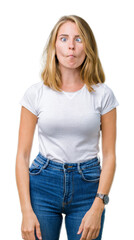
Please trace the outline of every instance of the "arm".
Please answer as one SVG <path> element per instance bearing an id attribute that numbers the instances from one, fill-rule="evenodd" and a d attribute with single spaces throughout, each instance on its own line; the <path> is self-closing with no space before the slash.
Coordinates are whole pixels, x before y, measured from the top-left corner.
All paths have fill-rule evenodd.
<path id="1" fill-rule="evenodd" d="M 24 107 L 22 105 L 20 121 L 19 133 L 18 146 L 16 160 L 16 170 L 15 168 L 16 174 L 16 179 L 19 196 L 20 200 L 21 208 L 22 214 L 23 212 L 32 210 L 30 199 L 29 188 L 29 161 L 30 155 L 33 139 L 33 137 L 37 121 L 37 117 L 32 113 Z"/>
<path id="2" fill-rule="evenodd" d="M 115 108 L 103 115 L 101 120 L 102 124 L 102 146 L 103 160 L 102 169 L 99 182 L 98 190 L 97 192 L 104 194 L 108 194 L 110 190 L 112 183 L 115 171 L 116 165 L 115 146 L 116 138 L 116 108 Z M 82 230 L 83 231 L 82 235 L 80 239 L 81 240 L 86 238 L 91 239 L 98 237 L 100 230 L 101 220 L 101 216 L 104 209 L 104 204 L 102 200 L 100 198 L 96 197 L 91 207 L 87 212 L 83 218 L 79 228 L 78 234 L 80 234 Z"/>
<path id="3" fill-rule="evenodd" d="M 36 228 L 36 234 L 39 239 L 42 239 L 41 236 L 40 224 L 33 210 L 31 205 L 29 183 L 29 161 L 30 155 L 33 139 L 35 129 L 37 121 L 37 116 L 35 115 L 26 108 L 22 106 L 20 124 L 19 133 L 19 137 L 17 153 L 16 160 L 16 178 L 19 195 L 21 207 L 21 209 L 23 217 L 22 221 L 21 230 L 22 238 L 25 239 L 35 239 L 34 234 L 34 228 Z"/>
<path id="4" fill-rule="evenodd" d="M 103 158 L 102 167 L 102 171 L 100 177 L 99 185 L 97 193 L 98 192 L 104 194 L 108 194 L 110 190 L 113 180 L 115 172 L 116 166 L 116 155 L 115 151 L 116 137 L 116 108 L 114 108 L 114 109 L 107 113 L 101 116 L 102 128 L 102 150 Z M 104 207 L 103 201 L 100 198 L 96 197 L 92 206 L 93 209 L 97 209 L 98 210 L 103 211 Z"/>

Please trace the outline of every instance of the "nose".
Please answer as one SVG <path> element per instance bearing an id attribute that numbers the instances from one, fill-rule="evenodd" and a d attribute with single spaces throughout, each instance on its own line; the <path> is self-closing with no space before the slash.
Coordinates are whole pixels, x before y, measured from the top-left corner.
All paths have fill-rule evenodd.
<path id="1" fill-rule="evenodd" d="M 74 46 L 73 45 L 69 45 L 69 49 L 74 49 Z"/>
<path id="2" fill-rule="evenodd" d="M 69 42 L 69 49 L 74 49 L 75 47 L 74 42 L 75 41 L 71 40 Z"/>

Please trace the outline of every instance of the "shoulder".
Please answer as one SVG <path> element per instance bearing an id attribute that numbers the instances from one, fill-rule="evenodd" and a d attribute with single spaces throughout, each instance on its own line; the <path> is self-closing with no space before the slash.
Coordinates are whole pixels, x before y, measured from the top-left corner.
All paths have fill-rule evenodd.
<path id="1" fill-rule="evenodd" d="M 100 86 L 101 84 L 101 88 L 105 90 L 103 90 L 104 92 L 105 93 L 112 93 L 114 91 L 105 83 L 101 83 Z"/>
<path id="2" fill-rule="evenodd" d="M 25 107 L 37 116 L 38 114 L 38 106 L 40 99 L 42 95 L 42 91 L 44 83 L 42 82 L 44 81 L 39 81 L 41 82 L 38 82 L 29 86 L 24 93 L 24 94 L 21 99 L 19 103 Z"/>
<path id="3" fill-rule="evenodd" d="M 22 99 L 23 100 L 27 101 L 28 102 L 32 101 L 36 103 L 39 99 L 42 94 L 43 85 L 44 85 L 43 81 L 39 81 L 39 82 L 33 84 L 28 87 L 27 88 L 24 93 Z"/>
<path id="4" fill-rule="evenodd" d="M 105 91 L 106 90 L 110 90 L 110 87 L 105 83 L 100 83 L 96 84 L 93 84 L 92 86 L 96 91 L 97 92 Z"/>
<path id="5" fill-rule="evenodd" d="M 94 91 L 95 94 L 94 95 L 102 98 L 106 96 L 104 95 L 112 95 L 113 94 L 113 90 L 105 83 L 100 83 L 96 84 L 95 86 L 95 84 L 91 86 L 94 88 L 95 92 Z"/>
<path id="6" fill-rule="evenodd" d="M 26 95 L 32 98 L 34 99 L 32 100 L 39 99 L 39 97 L 41 97 L 44 90 L 47 89 L 47 86 L 44 85 L 43 81 L 40 81 L 31 85 L 26 89 L 25 94 Z"/>
<path id="7" fill-rule="evenodd" d="M 99 108 L 102 116 L 105 112 L 106 113 L 114 108 L 119 105 L 119 102 L 118 102 L 112 89 L 105 83 L 101 83 L 97 84 L 97 86 L 95 86 L 96 93 L 95 94 L 97 99 L 97 103 L 99 106 Z"/>
<path id="8" fill-rule="evenodd" d="M 33 84 L 28 87 L 27 90 L 32 91 L 38 92 L 43 86 L 43 81 L 39 81 L 39 82 Z"/>

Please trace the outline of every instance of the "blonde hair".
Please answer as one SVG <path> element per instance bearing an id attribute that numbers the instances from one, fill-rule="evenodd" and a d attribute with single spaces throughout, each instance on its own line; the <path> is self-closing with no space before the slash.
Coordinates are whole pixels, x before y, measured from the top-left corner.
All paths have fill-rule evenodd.
<path id="1" fill-rule="evenodd" d="M 86 21 L 80 17 L 75 15 L 69 15 L 67 16 L 62 16 L 55 25 L 52 30 L 49 36 L 48 42 L 45 47 L 42 56 L 43 56 L 43 60 L 45 60 L 45 67 L 44 65 L 43 70 L 41 73 L 41 77 L 44 83 L 44 84 L 57 91 L 63 91 L 60 89 L 62 84 L 60 70 L 58 66 L 58 61 L 56 56 L 55 45 L 56 40 L 58 31 L 60 26 L 64 23 L 68 21 L 75 22 L 82 40 L 84 49 L 86 56 L 82 64 L 81 63 L 80 76 L 81 80 L 85 83 L 90 93 L 91 92 L 95 90 L 91 87 L 92 84 L 103 83 L 105 82 L 105 76 L 98 54 L 97 45 L 92 31 L 90 27 Z M 46 58 L 44 58 L 44 55 L 46 55 Z"/>

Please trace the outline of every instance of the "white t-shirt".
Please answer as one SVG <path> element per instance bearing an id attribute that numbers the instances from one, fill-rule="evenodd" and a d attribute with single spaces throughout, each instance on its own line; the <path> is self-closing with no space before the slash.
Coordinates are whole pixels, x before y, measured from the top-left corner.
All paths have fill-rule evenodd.
<path id="1" fill-rule="evenodd" d="M 101 115 L 105 114 L 114 108 L 119 105 L 119 104 L 112 90 L 104 83 L 100 83 L 91 86 L 97 91 L 90 93 L 85 84 L 80 90 L 73 92 L 64 92 L 66 91 L 59 92 L 52 89 L 45 85 L 42 80 L 41 81 L 32 85 L 27 89 L 19 103 L 30 111 L 37 116 L 38 120 L 38 126 L 39 152 L 44 156 L 54 161 L 62 163 L 66 162 L 70 163 L 83 162 L 98 156 L 99 150 L 100 127 L 101 121 Z"/>

